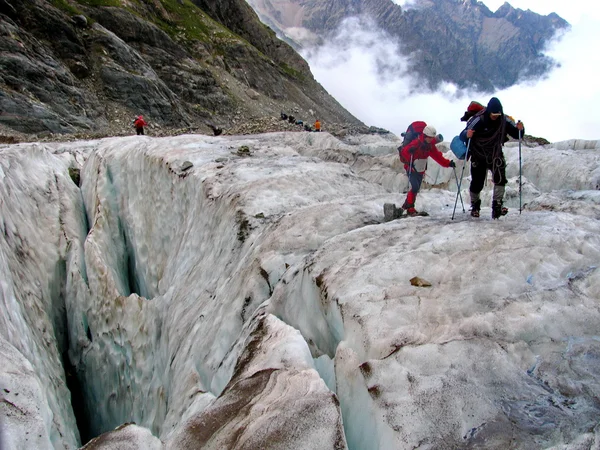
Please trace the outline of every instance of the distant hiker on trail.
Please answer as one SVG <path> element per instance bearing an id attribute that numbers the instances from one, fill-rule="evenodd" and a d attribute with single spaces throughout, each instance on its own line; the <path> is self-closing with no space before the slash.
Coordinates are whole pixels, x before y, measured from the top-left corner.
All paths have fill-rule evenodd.
<path id="1" fill-rule="evenodd" d="M 421 133 L 418 133 L 417 137 L 405 145 L 400 148 L 400 159 L 403 163 L 408 176 L 410 187 L 405 201 L 402 207 L 410 217 L 420 214 L 415 209 L 414 205 L 427 167 L 427 158 L 430 157 L 443 167 L 456 167 L 455 162 L 445 158 L 435 145 L 437 142 L 437 134 L 436 129 L 432 126 L 426 125 Z"/>
<path id="2" fill-rule="evenodd" d="M 321 130 L 321 124 L 319 120 L 317 119 L 314 124 L 314 131 L 316 132 L 320 132 Z"/>
<path id="3" fill-rule="evenodd" d="M 492 172 L 494 186 L 492 200 L 492 218 L 496 219 L 508 213 L 508 209 L 502 206 L 507 180 L 505 172 L 506 164 L 502 149 L 504 143 L 509 139 L 507 134 L 519 140 L 519 130 L 524 135 L 524 125 L 520 121 L 515 124 L 513 120 L 504 114 L 502 105 L 498 98 L 494 97 L 488 102 L 488 106 L 470 119 L 465 130 L 460 134 L 460 138 L 466 143 L 470 138 L 469 155 L 471 159 L 471 182 L 470 186 L 471 206 L 471 216 L 479 218 L 481 205 L 480 193 L 483 188 L 488 170 Z"/>
<path id="4" fill-rule="evenodd" d="M 144 127 L 148 125 L 147 124 L 144 119 L 142 115 L 139 115 L 134 121 L 134 126 L 136 130 L 137 135 L 144 135 Z"/>
<path id="5" fill-rule="evenodd" d="M 222 134 L 223 133 L 223 129 L 219 127 L 212 124 L 208 124 L 208 126 L 212 129 L 214 136 L 218 136 Z"/>

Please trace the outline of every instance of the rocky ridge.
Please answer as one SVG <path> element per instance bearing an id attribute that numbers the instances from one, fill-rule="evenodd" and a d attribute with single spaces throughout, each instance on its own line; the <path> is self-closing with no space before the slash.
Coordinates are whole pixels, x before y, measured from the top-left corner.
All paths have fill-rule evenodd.
<path id="1" fill-rule="evenodd" d="M 150 125 L 151 135 L 168 135 L 186 131 L 212 134 L 215 129 L 228 129 L 247 121 L 268 117 L 278 117 L 281 111 L 296 109 L 306 119 L 359 126 L 364 125 L 349 113 L 315 81 L 306 62 L 288 45 L 277 38 L 273 31 L 263 25 L 249 6 L 242 0 L 207 1 L 171 0 L 157 1 L 125 0 L 3 0 L 0 4 L 0 135 L 4 141 L 35 140 L 53 140 L 59 138 L 84 138 L 131 134 L 131 122 L 136 115 L 143 114 Z"/>

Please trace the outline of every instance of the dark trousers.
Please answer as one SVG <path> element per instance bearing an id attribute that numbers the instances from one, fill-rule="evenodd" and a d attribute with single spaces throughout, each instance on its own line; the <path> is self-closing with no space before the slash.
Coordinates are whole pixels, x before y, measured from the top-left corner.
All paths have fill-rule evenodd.
<path id="1" fill-rule="evenodd" d="M 407 170 L 407 172 L 409 183 L 411 188 L 410 191 L 412 191 L 415 196 L 419 192 L 422 182 L 424 175 L 424 173 L 420 173 L 413 169 L 412 171 Z"/>
<path id="2" fill-rule="evenodd" d="M 507 180 L 505 172 L 506 168 L 506 163 L 503 155 L 490 163 L 485 160 L 475 159 L 471 159 L 471 176 L 470 191 L 475 194 L 479 194 L 482 190 L 485 183 L 488 169 L 492 171 L 493 181 L 494 185 L 503 186 L 507 185 Z"/>
<path id="3" fill-rule="evenodd" d="M 142 127 L 136 127 L 137 136 L 138 135 L 144 135 L 144 128 Z"/>

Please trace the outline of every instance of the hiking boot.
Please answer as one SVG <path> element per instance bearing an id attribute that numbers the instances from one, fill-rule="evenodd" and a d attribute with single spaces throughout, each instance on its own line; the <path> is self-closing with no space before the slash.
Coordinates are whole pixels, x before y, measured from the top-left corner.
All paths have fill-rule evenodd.
<path id="1" fill-rule="evenodd" d="M 415 216 L 419 215 L 419 212 L 414 207 L 410 207 L 405 211 L 407 211 L 407 215 L 412 217 Z"/>
<path id="2" fill-rule="evenodd" d="M 406 200 L 402 206 L 402 209 L 406 211 L 408 216 L 415 216 L 419 214 L 414 207 L 414 202 L 413 204 L 409 204 Z"/>
<path id="3" fill-rule="evenodd" d="M 501 205 L 504 204 L 500 201 L 493 201 L 492 204 L 492 219 L 497 219 L 507 214 L 509 210 Z"/>
<path id="4" fill-rule="evenodd" d="M 481 200 L 477 200 L 477 201 L 472 202 L 471 207 L 471 216 L 476 218 L 480 217 L 480 214 Z"/>
<path id="5" fill-rule="evenodd" d="M 411 208 L 414 208 L 414 204 L 411 204 L 406 201 L 405 201 L 401 208 L 404 210 L 407 210 Z"/>

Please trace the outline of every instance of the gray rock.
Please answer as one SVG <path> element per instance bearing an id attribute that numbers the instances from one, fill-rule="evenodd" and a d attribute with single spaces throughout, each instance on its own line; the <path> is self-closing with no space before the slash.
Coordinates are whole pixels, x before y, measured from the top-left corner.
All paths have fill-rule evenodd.
<path id="1" fill-rule="evenodd" d="M 403 209 L 401 208 L 396 207 L 396 205 L 392 203 L 385 203 L 383 208 L 384 210 L 384 222 L 388 222 L 394 220 L 395 220 L 401 217 L 403 213 Z"/>
<path id="2" fill-rule="evenodd" d="M 81 28 L 87 28 L 88 26 L 88 22 L 87 18 L 83 15 L 76 15 L 71 18 L 71 19 L 74 25 Z"/>

